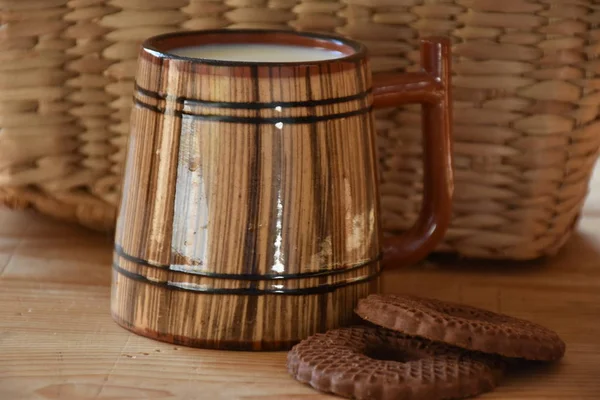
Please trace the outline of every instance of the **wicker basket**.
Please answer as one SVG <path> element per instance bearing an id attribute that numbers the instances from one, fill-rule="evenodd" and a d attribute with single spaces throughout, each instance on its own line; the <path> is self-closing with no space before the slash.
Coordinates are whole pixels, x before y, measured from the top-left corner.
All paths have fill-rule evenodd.
<path id="1" fill-rule="evenodd" d="M 14 207 L 34 207 L 41 212 L 98 229 L 109 229 L 113 226 L 127 139 L 132 89 L 138 45 L 145 37 L 178 29 L 249 28 L 289 28 L 340 33 L 363 41 L 370 47 L 375 71 L 413 69 L 418 35 L 445 34 L 454 39 L 456 195 L 454 220 L 441 249 L 475 257 L 528 259 L 555 252 L 571 233 L 583 202 L 599 146 L 600 64 L 600 6 L 592 0 L 119 0 L 0 0 L 0 200 Z M 418 106 L 378 112 L 384 222 L 387 231 L 404 230 L 415 220 L 420 201 L 421 150 Z"/>

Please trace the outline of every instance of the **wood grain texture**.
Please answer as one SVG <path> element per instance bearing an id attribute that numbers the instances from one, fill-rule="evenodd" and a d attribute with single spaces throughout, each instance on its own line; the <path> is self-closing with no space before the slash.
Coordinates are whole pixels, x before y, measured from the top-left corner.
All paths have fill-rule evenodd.
<path id="1" fill-rule="evenodd" d="M 116 321 L 135 332 L 175 343 L 206 347 L 265 350 L 282 349 L 313 333 L 349 323 L 356 300 L 377 288 L 380 253 L 375 135 L 371 113 L 371 74 L 362 48 L 323 42 L 348 53 L 350 57 L 324 62 L 282 65 L 203 62 L 157 56 L 155 52 L 192 44 L 250 41 L 292 44 L 314 44 L 314 37 L 281 33 L 271 34 L 229 31 L 191 35 L 169 35 L 146 43 L 140 54 L 124 187 L 115 241 L 114 276 L 112 311 Z"/>
<path id="2" fill-rule="evenodd" d="M 178 399 L 251 400 L 324 400 L 336 397 L 322 395 L 290 378 L 285 371 L 285 352 L 229 352 L 189 348 L 157 342 L 131 333 L 117 326 L 110 317 L 109 308 L 112 243 L 109 237 L 66 225 L 38 216 L 10 211 L 0 211 L 0 399 L 12 400 L 124 400 L 141 399 L 166 400 Z M 567 352 L 563 361 L 556 365 L 511 371 L 495 391 L 479 398 L 488 400 L 598 399 L 600 386 L 597 376 L 600 359 L 600 227 L 600 175 L 597 174 L 577 233 L 556 258 L 532 263 L 486 262 L 454 262 L 432 259 L 417 266 L 395 271 L 384 271 L 382 277 L 383 291 L 391 293 L 411 293 L 470 304 L 532 320 L 556 330 L 567 343 Z"/>

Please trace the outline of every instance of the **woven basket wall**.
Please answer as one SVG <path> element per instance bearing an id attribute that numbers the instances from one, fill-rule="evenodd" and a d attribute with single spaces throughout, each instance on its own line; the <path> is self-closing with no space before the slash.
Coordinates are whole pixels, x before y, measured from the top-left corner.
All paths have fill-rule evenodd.
<path id="1" fill-rule="evenodd" d="M 181 29 L 248 28 L 288 28 L 339 33 L 363 41 L 370 47 L 375 71 L 414 69 L 418 35 L 439 34 L 453 37 L 454 47 L 456 201 L 452 226 L 441 249 L 475 257 L 527 259 L 555 252 L 571 233 L 582 204 L 599 145 L 600 65 L 600 4 L 590 0 L 133 0 L 0 0 L 0 200 L 14 207 L 33 207 L 43 213 L 98 229 L 110 229 L 114 224 L 127 138 L 135 61 L 140 42 L 148 36 Z M 388 232 L 406 229 L 416 217 L 420 202 L 421 149 L 418 106 L 378 112 L 382 174 L 383 223 Z"/>

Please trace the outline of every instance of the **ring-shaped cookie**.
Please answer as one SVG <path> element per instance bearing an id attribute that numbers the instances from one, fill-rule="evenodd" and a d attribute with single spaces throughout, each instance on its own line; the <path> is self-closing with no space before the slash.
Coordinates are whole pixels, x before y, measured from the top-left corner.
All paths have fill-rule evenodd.
<path id="1" fill-rule="evenodd" d="M 291 375 L 298 380 L 320 391 L 360 400 L 376 400 L 457 399 L 476 395 L 493 389 L 502 371 L 502 366 L 498 359 L 467 351 L 451 346 L 405 335 L 384 329 L 369 327 L 356 327 L 332 330 L 322 334 L 317 334 L 301 342 L 288 353 L 287 366 Z"/>
<path id="2" fill-rule="evenodd" d="M 537 324 L 524 320 L 464 305 L 407 295 L 383 295 L 373 294 L 359 301 L 355 311 L 360 317 L 376 325 L 409 335 L 417 336 L 457 346 L 462 348 L 509 357 L 543 361 L 557 360 L 563 356 L 565 351 L 565 344 L 555 332 Z"/>

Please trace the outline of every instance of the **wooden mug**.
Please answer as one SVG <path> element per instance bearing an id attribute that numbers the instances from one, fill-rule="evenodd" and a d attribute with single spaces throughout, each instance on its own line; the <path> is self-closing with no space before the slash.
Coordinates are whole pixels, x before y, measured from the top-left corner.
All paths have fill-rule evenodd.
<path id="1" fill-rule="evenodd" d="M 372 77 L 364 45 L 353 41 L 320 34 L 251 30 L 217 30 L 167 34 L 151 38 L 143 44 L 139 57 L 125 176 L 115 242 L 111 309 L 114 319 L 124 327 L 139 334 L 177 344 L 224 349 L 281 350 L 312 334 L 350 323 L 357 300 L 377 290 L 382 251 L 389 265 L 405 265 L 426 256 L 441 238 L 450 219 L 452 180 L 450 141 L 450 64 L 448 40 L 436 38 L 422 40 L 422 72 Z M 421 214 L 414 227 L 404 235 L 383 241 L 379 221 L 378 174 L 372 108 L 404 104 L 421 103 L 423 107 L 424 148 L 424 196 Z M 257 43 L 317 47 L 342 52 L 341 58 L 304 62 L 235 62 L 179 57 L 168 51 L 195 44 Z"/>

